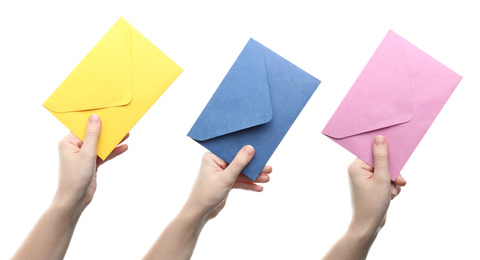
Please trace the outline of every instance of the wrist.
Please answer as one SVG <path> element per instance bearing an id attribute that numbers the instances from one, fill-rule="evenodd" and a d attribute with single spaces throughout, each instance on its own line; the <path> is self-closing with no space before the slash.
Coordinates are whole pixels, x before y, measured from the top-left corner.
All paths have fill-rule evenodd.
<path id="1" fill-rule="evenodd" d="M 202 226 L 205 225 L 208 220 L 207 215 L 208 217 L 208 213 L 203 210 L 201 206 L 196 203 L 189 200 L 188 200 L 182 208 L 180 212 L 177 217 L 181 218 L 185 221 L 194 225 Z"/>
<path id="2" fill-rule="evenodd" d="M 77 201 L 73 198 L 69 196 L 62 195 L 61 193 L 57 192 L 54 196 L 54 197 L 49 207 L 50 208 L 56 212 L 60 213 L 59 214 L 67 216 L 73 220 L 78 220 L 78 219 L 82 213 L 86 206 L 83 206 L 82 203 Z"/>
<path id="3" fill-rule="evenodd" d="M 179 212 L 171 223 L 170 225 L 181 227 L 183 236 L 186 238 L 198 237 L 207 221 L 208 221 L 204 214 L 202 214 L 194 207 L 190 207 L 193 205 L 186 203 Z"/>
<path id="4" fill-rule="evenodd" d="M 376 226 L 372 224 L 356 222 L 353 219 L 346 233 L 346 235 L 352 239 L 357 241 L 358 243 L 367 244 L 371 245 L 374 241 L 375 240 L 379 230 L 379 227 Z"/>

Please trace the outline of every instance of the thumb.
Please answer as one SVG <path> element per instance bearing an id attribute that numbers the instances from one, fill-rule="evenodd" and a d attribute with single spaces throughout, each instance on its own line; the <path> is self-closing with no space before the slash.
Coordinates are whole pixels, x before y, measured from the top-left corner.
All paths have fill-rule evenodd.
<path id="1" fill-rule="evenodd" d="M 250 145 L 246 145 L 238 152 L 236 156 L 226 169 L 224 171 L 232 183 L 236 180 L 238 176 L 241 172 L 248 164 L 252 159 L 254 155 L 255 151 L 253 147 Z"/>
<path id="2" fill-rule="evenodd" d="M 82 147 L 82 150 L 85 150 L 94 153 L 96 156 L 97 152 L 97 144 L 98 138 L 100 134 L 101 128 L 101 121 L 99 116 L 95 114 L 92 114 L 89 118 L 87 124 L 84 140 Z"/>
<path id="3" fill-rule="evenodd" d="M 389 174 L 388 157 L 388 146 L 385 137 L 379 135 L 375 137 L 373 145 L 374 168 L 374 176 L 376 177 L 383 178 L 389 179 L 390 178 Z"/>

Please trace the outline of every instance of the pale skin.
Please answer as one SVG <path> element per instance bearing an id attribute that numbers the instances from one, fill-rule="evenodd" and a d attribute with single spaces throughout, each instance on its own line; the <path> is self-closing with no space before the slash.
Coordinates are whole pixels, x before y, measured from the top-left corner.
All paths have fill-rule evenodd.
<path id="1" fill-rule="evenodd" d="M 11 259 L 63 259 L 67 250 L 76 225 L 82 213 L 92 200 L 96 190 L 97 186 L 96 180 L 98 167 L 107 161 L 112 159 L 124 153 L 129 147 L 125 144 L 117 146 L 108 157 L 104 161 L 97 157 L 97 142 L 101 129 L 101 121 L 98 115 L 92 115 L 87 122 L 85 137 L 83 142 L 72 133 L 65 136 L 59 143 L 59 157 L 60 161 L 58 185 L 57 190 L 49 206 L 37 222 L 17 251 Z M 128 138 L 128 134 L 122 141 L 122 142 Z"/>
<path id="2" fill-rule="evenodd" d="M 88 121 L 84 142 L 71 133 L 59 142 L 60 166 L 58 188 L 50 205 L 35 225 L 12 259 L 63 259 L 67 250 L 76 225 L 82 213 L 92 200 L 97 187 L 96 180 L 98 167 L 106 161 L 110 160 L 125 152 L 129 147 L 124 144 L 116 147 L 105 161 L 98 158 L 96 148 L 101 128 L 100 118 L 93 114 Z M 258 183 L 267 183 L 270 179 L 269 175 L 272 171 L 271 166 L 266 166 L 254 183 L 240 172 L 250 162 L 255 152 L 253 147 L 247 145 L 241 149 L 230 165 L 211 153 L 204 154 L 198 175 L 189 197 L 181 210 L 166 228 L 143 259 L 190 259 L 202 229 L 207 222 L 216 217 L 225 205 L 229 193 L 233 188 L 261 192 L 264 188 Z M 366 259 L 369 249 L 381 228 L 385 225 L 386 215 L 391 199 L 395 198 L 406 184 L 405 180 L 400 174 L 394 182 L 390 181 L 388 169 L 388 146 L 384 137 L 377 136 L 373 144 L 373 152 L 375 161 L 374 168 L 357 158 L 348 168 L 352 196 L 353 216 L 348 230 L 327 253 L 323 259 L 345 259 L 354 260 Z"/>
<path id="3" fill-rule="evenodd" d="M 253 153 L 247 152 L 251 147 L 246 146 L 240 151 L 230 166 L 213 154 L 206 154 L 203 159 L 199 174 L 189 198 L 180 212 L 166 228 L 143 259 L 190 259 L 200 234 L 205 224 L 219 213 L 224 206 L 231 188 L 242 184 L 243 189 L 261 191 L 261 186 L 251 183 L 245 184 L 237 182 L 243 177 L 238 175 L 253 157 Z M 388 167 L 388 146 L 384 137 L 378 136 L 373 144 L 373 150 L 375 162 L 374 168 L 357 158 L 348 168 L 351 189 L 353 212 L 352 220 L 347 231 L 327 253 L 323 259 L 350 260 L 361 260 L 366 259 L 370 248 L 380 230 L 385 224 L 387 211 L 391 200 L 399 194 L 402 187 L 406 185 L 405 179 L 400 175 L 395 181 L 391 183 Z M 262 175 L 267 177 L 272 168 L 267 166 L 263 171 L 257 182 L 268 182 L 268 178 L 263 179 Z"/>
<path id="4" fill-rule="evenodd" d="M 388 145 L 386 139 L 382 136 L 376 136 L 373 143 L 374 168 L 357 158 L 351 163 L 348 169 L 349 176 L 353 211 L 351 222 L 346 232 L 333 246 L 324 257 L 323 260 L 363 260 L 367 257 L 369 250 L 381 228 L 385 225 L 387 212 L 391 200 L 397 196 L 400 192 L 402 187 L 406 185 L 405 180 L 400 174 L 393 183 L 390 179 L 390 175 L 388 165 Z"/>
<path id="5" fill-rule="evenodd" d="M 229 193 L 233 189 L 243 189 L 257 192 L 261 192 L 264 188 L 258 183 L 267 183 L 270 179 L 269 175 L 272 171 L 272 167 L 266 166 L 259 175 L 255 182 L 253 182 L 240 172 L 250 161 L 253 157 L 254 153 L 253 147 L 247 145 L 239 151 L 233 161 L 229 165 L 218 157 L 211 153 L 207 153 L 203 156 L 202 161 L 198 175 L 189 197 L 181 210 L 165 229 L 144 257 L 144 259 L 166 259 L 177 260 L 190 259 L 192 255 L 199 236 L 205 224 L 210 220 L 216 217 L 224 207 Z"/>

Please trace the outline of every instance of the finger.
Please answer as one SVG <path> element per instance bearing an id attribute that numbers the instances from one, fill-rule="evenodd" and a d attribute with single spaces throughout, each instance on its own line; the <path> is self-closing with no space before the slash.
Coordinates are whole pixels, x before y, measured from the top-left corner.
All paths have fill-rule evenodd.
<path id="1" fill-rule="evenodd" d="M 348 171 L 350 178 L 354 178 L 357 174 L 359 172 L 358 169 L 360 169 L 364 170 L 370 174 L 362 174 L 362 176 L 368 176 L 369 179 L 373 174 L 373 167 L 372 167 L 359 158 L 358 157 L 352 161 L 348 167 Z"/>
<path id="2" fill-rule="evenodd" d="M 65 136 L 58 142 L 58 146 L 59 150 L 70 148 L 76 148 L 80 149 L 82 147 L 82 143 L 83 143 L 80 139 L 71 132 L 70 132 Z"/>
<path id="3" fill-rule="evenodd" d="M 267 174 L 260 174 L 255 181 L 255 183 L 266 183 L 270 181 L 270 176 Z"/>
<path id="4" fill-rule="evenodd" d="M 374 170 L 374 168 L 368 164 L 362 161 L 362 163 L 360 167 L 364 170 L 371 172 L 375 171 Z"/>
<path id="5" fill-rule="evenodd" d="M 250 162 L 254 155 L 255 151 L 253 147 L 249 145 L 246 145 L 238 152 L 236 156 L 233 160 L 227 167 L 224 172 L 225 172 L 232 184 L 235 181 L 241 172 L 248 164 Z"/>
<path id="6" fill-rule="evenodd" d="M 220 168 L 224 170 L 228 165 L 226 162 L 214 154 L 212 153 L 208 153 L 205 155 L 208 155 Z"/>
<path id="7" fill-rule="evenodd" d="M 269 181 L 270 179 L 269 175 L 261 173 L 257 178 L 255 181 L 257 183 L 265 183 Z M 252 182 L 252 180 L 242 173 L 237 177 L 236 181 L 247 182 Z"/>
<path id="8" fill-rule="evenodd" d="M 389 169 L 388 164 L 388 148 L 387 143 L 385 137 L 379 135 L 375 137 L 373 144 L 374 167 L 374 178 L 379 178 L 383 180 L 390 179 Z"/>
<path id="9" fill-rule="evenodd" d="M 123 142 L 129 138 L 129 133 L 127 133 L 127 135 L 120 141 L 118 145 L 122 144 Z"/>
<path id="10" fill-rule="evenodd" d="M 399 186 L 397 186 L 397 197 L 399 195 L 401 191 L 401 187 Z"/>
<path id="11" fill-rule="evenodd" d="M 406 181 L 400 173 L 395 180 L 394 183 L 398 186 L 404 186 L 408 183 Z"/>
<path id="12" fill-rule="evenodd" d="M 236 189 L 240 189 L 252 191 L 259 192 L 263 191 L 263 186 L 256 184 L 252 182 L 235 182 L 232 188 Z"/>
<path id="13" fill-rule="evenodd" d="M 397 186 L 393 183 L 391 183 L 391 199 L 394 199 L 398 194 Z"/>
<path id="14" fill-rule="evenodd" d="M 251 182 L 252 180 L 242 173 L 237 177 L 236 181 L 247 182 Z"/>
<path id="15" fill-rule="evenodd" d="M 96 155 L 97 151 L 97 144 L 98 138 L 100 134 L 101 128 L 101 121 L 99 116 L 95 114 L 92 114 L 88 120 L 86 129 L 84 141 L 82 146 L 82 150 L 85 150 L 90 152 Z"/>
<path id="16" fill-rule="evenodd" d="M 273 170 L 272 166 L 266 165 L 263 169 L 260 174 L 270 174 Z"/>
<path id="17" fill-rule="evenodd" d="M 111 160 L 127 151 L 128 150 L 128 146 L 127 144 L 123 144 L 123 145 L 118 146 L 114 148 L 114 149 L 110 154 L 103 162 L 105 162 Z"/>

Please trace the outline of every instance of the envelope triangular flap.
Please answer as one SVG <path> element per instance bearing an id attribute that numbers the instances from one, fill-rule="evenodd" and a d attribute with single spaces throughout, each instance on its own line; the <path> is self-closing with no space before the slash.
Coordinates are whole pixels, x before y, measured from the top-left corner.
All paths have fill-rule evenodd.
<path id="1" fill-rule="evenodd" d="M 343 138 L 407 122 L 411 120 L 414 115 L 412 91 L 409 79 L 409 74 L 404 46 L 405 42 L 401 37 L 392 31 L 389 31 L 341 103 L 328 123 L 323 131 L 324 134 L 333 138 Z"/>
<path id="2" fill-rule="evenodd" d="M 42 105 L 55 112 L 67 112 L 80 111 L 127 105 L 132 100 L 132 34 L 130 25 L 121 17 L 93 48 L 71 73 Z"/>
<path id="3" fill-rule="evenodd" d="M 198 141 L 203 141 L 269 122 L 273 117 L 264 56 L 264 51 L 268 49 L 251 38 L 234 63 L 193 126 L 188 135 L 190 137 Z"/>

